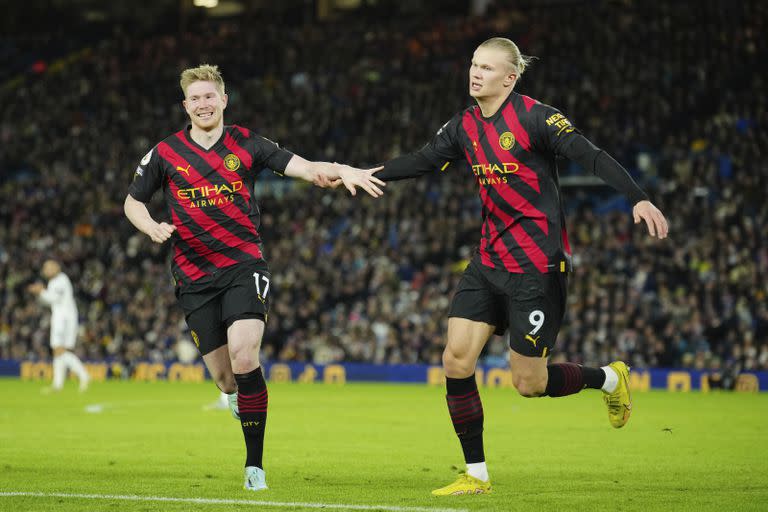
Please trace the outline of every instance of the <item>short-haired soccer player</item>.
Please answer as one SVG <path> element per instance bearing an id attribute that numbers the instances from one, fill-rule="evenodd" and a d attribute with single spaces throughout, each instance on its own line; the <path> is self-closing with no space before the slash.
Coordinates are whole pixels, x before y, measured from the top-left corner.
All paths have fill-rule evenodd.
<path id="1" fill-rule="evenodd" d="M 29 291 L 37 296 L 42 303 L 51 308 L 50 333 L 50 344 L 53 354 L 53 380 L 51 390 L 60 391 L 63 387 L 67 369 L 78 375 L 80 392 L 86 390 L 90 380 L 88 373 L 81 361 L 73 351 L 76 343 L 79 322 L 78 313 L 73 287 L 69 277 L 63 272 L 59 261 L 50 259 L 44 262 L 41 273 L 48 282 L 46 287 L 41 283 L 34 283 L 29 286 Z"/>
<path id="2" fill-rule="evenodd" d="M 374 197 L 381 196 L 383 183 L 373 176 L 374 170 L 364 171 L 336 164 L 307 161 L 248 129 L 234 125 L 224 125 L 223 114 L 227 104 L 224 82 L 217 66 L 203 65 L 182 72 L 180 83 L 184 96 L 183 105 L 192 123 L 186 128 L 167 137 L 144 156 L 135 172 L 124 207 L 126 215 L 135 226 L 158 244 L 173 238 L 172 274 L 175 281 L 175 292 L 191 331 L 191 335 L 219 389 L 231 395 L 233 413 L 241 423 L 246 445 L 245 489 L 260 490 L 267 488 L 262 460 L 268 398 L 265 380 L 260 365 L 259 352 L 269 308 L 271 276 L 263 252 L 259 233 L 260 215 L 255 193 L 257 175 L 264 167 L 289 177 L 300 178 L 323 187 L 342 182 L 352 194 L 360 187 Z M 171 223 L 154 221 L 145 205 L 157 189 L 162 189 Z"/>
<path id="3" fill-rule="evenodd" d="M 492 334 L 509 331 L 510 365 L 514 385 L 523 397 L 560 397 L 580 392 L 584 388 L 602 389 L 611 425 L 619 429 L 628 421 L 631 410 L 628 366 L 619 360 L 597 369 L 571 363 L 548 364 L 565 311 L 567 276 L 572 266 L 556 162 L 558 155 L 576 162 L 627 196 L 633 205 L 634 223 L 645 222 L 650 235 L 662 239 L 667 236 L 668 222 L 619 163 L 584 137 L 559 110 L 512 90 L 529 62 L 510 39 L 496 37 L 483 42 L 474 52 L 469 70 L 469 93 L 478 104 L 458 113 L 444 125 L 427 145 L 417 152 L 390 160 L 377 176 L 386 181 L 441 173 L 454 161 L 464 160 L 469 164 L 467 178 L 477 182 L 482 203 L 482 227 L 479 248 L 464 273 L 450 307 L 446 347 L 443 354 L 449 413 L 464 453 L 467 470 L 456 482 L 432 492 L 436 495 L 478 494 L 491 491 L 483 444 L 484 414 L 475 379 L 475 367 L 482 349 Z"/>

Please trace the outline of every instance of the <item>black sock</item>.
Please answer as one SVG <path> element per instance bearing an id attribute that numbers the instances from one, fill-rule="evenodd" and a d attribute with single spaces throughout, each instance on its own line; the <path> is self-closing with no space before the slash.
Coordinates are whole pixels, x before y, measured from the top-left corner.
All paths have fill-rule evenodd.
<path id="1" fill-rule="evenodd" d="M 235 379 L 238 385 L 238 393 L 237 397 L 240 420 L 245 440 L 247 454 L 245 466 L 255 466 L 263 469 L 263 445 L 267 415 L 268 395 L 265 381 L 260 367 L 246 374 L 235 374 Z"/>
<path id="2" fill-rule="evenodd" d="M 573 363 L 556 363 L 547 366 L 548 374 L 548 379 L 545 392 L 544 394 L 553 397 L 559 397 L 577 393 L 585 388 L 600 389 L 603 385 L 605 381 L 605 374 L 602 369 L 598 368 L 586 367 Z"/>
<path id="3" fill-rule="evenodd" d="M 482 406 L 475 379 L 475 374 L 467 378 L 461 379 L 446 378 L 447 390 L 446 397 L 450 416 L 463 450 L 466 464 L 485 462 L 482 436 L 484 416 Z"/>

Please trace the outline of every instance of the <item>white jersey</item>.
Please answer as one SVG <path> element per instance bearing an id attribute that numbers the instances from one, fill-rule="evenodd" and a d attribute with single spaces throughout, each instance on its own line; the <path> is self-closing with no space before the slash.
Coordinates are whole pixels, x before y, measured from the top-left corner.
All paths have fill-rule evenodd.
<path id="1" fill-rule="evenodd" d="M 48 282 L 47 288 L 40 295 L 40 300 L 51 307 L 51 347 L 61 346 L 65 348 L 73 348 L 76 340 L 78 321 L 78 313 L 71 282 L 66 274 L 60 272 Z"/>

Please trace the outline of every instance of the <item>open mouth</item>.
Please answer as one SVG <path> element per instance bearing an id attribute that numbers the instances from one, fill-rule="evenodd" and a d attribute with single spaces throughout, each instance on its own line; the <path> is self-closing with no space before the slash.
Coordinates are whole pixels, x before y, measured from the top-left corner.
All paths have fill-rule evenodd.
<path id="1" fill-rule="evenodd" d="M 197 116 L 198 117 L 201 119 L 208 119 L 212 117 L 213 116 L 213 112 L 205 112 L 203 113 L 198 113 Z"/>
<path id="2" fill-rule="evenodd" d="M 470 86 L 471 90 L 476 91 L 478 91 L 482 88 L 482 84 L 475 82 L 471 82 Z"/>

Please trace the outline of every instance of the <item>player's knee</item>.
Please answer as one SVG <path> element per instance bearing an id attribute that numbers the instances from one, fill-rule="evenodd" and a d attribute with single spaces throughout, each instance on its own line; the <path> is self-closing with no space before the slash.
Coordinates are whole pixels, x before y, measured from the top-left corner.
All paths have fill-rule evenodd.
<path id="1" fill-rule="evenodd" d="M 546 389 L 546 379 L 537 376 L 529 375 L 521 375 L 517 376 L 513 374 L 513 383 L 519 394 L 524 397 L 537 397 L 543 395 Z"/>
<path id="2" fill-rule="evenodd" d="M 474 371 L 475 361 L 472 361 L 463 354 L 451 349 L 450 347 L 446 347 L 443 353 L 443 366 L 446 373 L 454 376 L 458 375 L 467 376 L 471 375 Z"/>
<path id="3" fill-rule="evenodd" d="M 243 374 L 252 371 L 259 366 L 259 348 L 258 344 L 254 345 L 250 344 L 245 344 L 230 348 L 231 365 L 234 374 Z"/>

